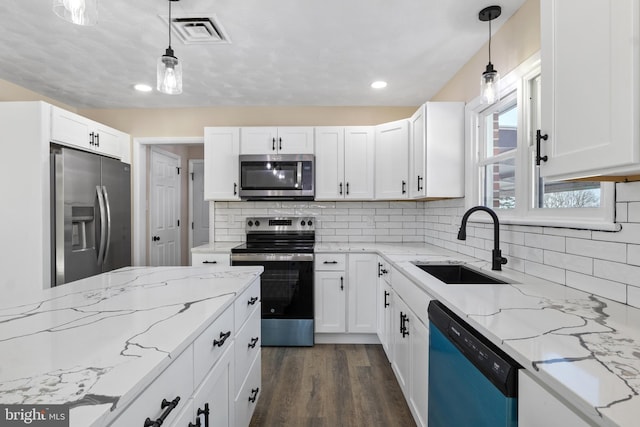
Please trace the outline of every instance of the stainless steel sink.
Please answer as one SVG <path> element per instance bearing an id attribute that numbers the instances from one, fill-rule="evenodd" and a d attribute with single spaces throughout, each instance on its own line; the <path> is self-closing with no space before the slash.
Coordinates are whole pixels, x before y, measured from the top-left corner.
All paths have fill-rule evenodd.
<path id="1" fill-rule="evenodd" d="M 508 284 L 509 282 L 488 275 L 471 268 L 463 264 L 423 264 L 415 263 L 416 266 L 441 281 L 447 284 Z"/>

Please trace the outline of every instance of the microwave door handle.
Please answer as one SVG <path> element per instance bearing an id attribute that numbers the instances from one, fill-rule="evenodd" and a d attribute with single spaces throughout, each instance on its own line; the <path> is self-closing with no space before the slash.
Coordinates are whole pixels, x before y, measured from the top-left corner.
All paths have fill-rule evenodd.
<path id="1" fill-rule="evenodd" d="M 298 161 L 297 164 L 297 179 L 298 189 L 302 190 L 302 161 Z"/>

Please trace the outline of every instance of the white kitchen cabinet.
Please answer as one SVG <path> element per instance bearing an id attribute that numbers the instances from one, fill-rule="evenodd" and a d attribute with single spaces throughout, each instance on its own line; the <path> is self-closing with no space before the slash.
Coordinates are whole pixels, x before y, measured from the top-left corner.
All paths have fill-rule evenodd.
<path id="1" fill-rule="evenodd" d="M 207 127 L 204 131 L 205 136 L 204 143 L 204 192 L 205 200 L 232 201 L 236 201 L 240 200 L 238 193 L 239 187 L 239 166 L 240 132 L 239 128 L 233 127 Z"/>
<path id="2" fill-rule="evenodd" d="M 589 3 L 587 8 L 581 0 L 541 0 L 541 12 L 542 134 L 549 137 L 541 142 L 541 155 L 546 155 L 549 160 L 541 162 L 540 174 L 550 180 L 590 177 L 601 175 L 628 175 L 640 173 L 640 50 L 640 3 L 635 0 L 605 0 Z"/>
<path id="3" fill-rule="evenodd" d="M 416 199 L 427 198 L 464 197 L 464 102 L 427 102 L 419 108 L 410 119 L 409 186 L 409 198 Z"/>
<path id="4" fill-rule="evenodd" d="M 315 127 L 316 192 L 315 200 L 340 200 L 344 199 L 359 200 L 372 200 L 374 196 L 374 154 L 375 148 L 373 127 Z"/>
<path id="5" fill-rule="evenodd" d="M 193 425 L 197 425 L 197 419 L 200 418 L 200 422 L 202 426 L 207 425 L 211 427 L 235 427 L 234 388 L 234 373 L 235 369 L 234 360 L 234 349 L 235 343 L 228 348 L 208 374 L 194 394 L 193 399 L 193 410 L 192 419 Z M 189 424 L 176 425 L 176 427 L 185 427 Z"/>
<path id="6" fill-rule="evenodd" d="M 376 298 L 377 272 L 377 260 L 378 258 L 376 254 L 348 254 L 348 331 L 352 333 L 375 333 L 377 324 Z"/>
<path id="7" fill-rule="evenodd" d="M 123 155 L 124 148 L 121 145 L 124 139 L 121 132 L 114 129 L 58 107 L 51 106 L 51 141 L 104 155 L 120 159 Z"/>
<path id="8" fill-rule="evenodd" d="M 377 325 L 376 298 L 376 288 L 377 276 L 376 269 L 377 255 L 371 254 L 317 254 L 315 265 L 315 333 L 375 333 Z"/>
<path id="9" fill-rule="evenodd" d="M 377 335 L 389 360 L 392 360 L 392 328 L 391 324 L 392 320 L 392 290 L 389 278 L 389 266 L 382 257 L 378 257 L 378 262 L 377 299 Z"/>
<path id="10" fill-rule="evenodd" d="M 313 127 L 243 127 L 241 130 L 241 137 L 240 154 L 313 154 L 314 150 Z"/>
<path id="11" fill-rule="evenodd" d="M 409 315 L 409 309 L 405 302 L 397 296 L 394 290 L 392 312 L 392 328 L 393 334 L 392 338 L 393 348 L 393 357 L 391 364 L 397 380 L 402 390 L 406 400 L 409 401 L 410 362 L 410 339 L 409 341 L 410 332 L 408 328 L 412 324 L 412 319 Z"/>
<path id="12" fill-rule="evenodd" d="M 376 126 L 375 137 L 375 198 L 381 200 L 399 200 L 408 198 L 409 164 L 409 120 L 405 119 Z"/>
<path id="13" fill-rule="evenodd" d="M 594 425 L 586 421 L 572 409 L 567 406 L 558 398 L 533 378 L 533 376 L 524 369 L 520 369 L 518 376 L 518 427 L 538 427 L 559 426 L 586 427 Z"/>
<path id="14" fill-rule="evenodd" d="M 420 318 L 410 311 L 409 317 L 410 321 L 409 325 L 410 343 L 410 365 L 411 379 L 409 385 L 409 406 L 419 427 L 426 427 L 428 423 L 428 384 L 429 328 L 421 322 Z"/>

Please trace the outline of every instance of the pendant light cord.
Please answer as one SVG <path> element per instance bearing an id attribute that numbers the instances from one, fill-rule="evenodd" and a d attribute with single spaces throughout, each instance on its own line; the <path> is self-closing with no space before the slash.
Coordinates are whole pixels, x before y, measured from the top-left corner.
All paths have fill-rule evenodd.
<path id="1" fill-rule="evenodd" d="M 488 47 L 489 59 L 489 63 L 491 63 L 491 38 L 492 34 L 491 27 L 491 20 L 489 20 L 489 40 Z"/>
<path id="2" fill-rule="evenodd" d="M 172 9 L 172 5 L 171 7 L 172 0 L 169 0 L 169 49 L 171 49 L 171 34 L 172 16 L 171 11 Z"/>

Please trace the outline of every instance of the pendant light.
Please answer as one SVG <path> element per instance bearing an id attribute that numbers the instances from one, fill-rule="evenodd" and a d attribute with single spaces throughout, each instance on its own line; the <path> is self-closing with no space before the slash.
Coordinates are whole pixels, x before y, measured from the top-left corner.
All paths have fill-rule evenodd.
<path id="1" fill-rule="evenodd" d="M 485 22 L 489 21 L 489 40 L 488 45 L 489 61 L 484 72 L 482 73 L 481 82 L 481 98 L 484 104 L 490 105 L 500 100 L 500 90 L 499 85 L 500 75 L 493 67 L 491 60 L 491 21 L 497 18 L 501 15 L 501 7 L 493 5 L 482 9 L 479 13 L 479 20 Z"/>
<path id="2" fill-rule="evenodd" d="M 53 0 L 53 10 L 56 15 L 74 24 L 86 26 L 96 25 L 97 19 L 97 0 Z"/>
<path id="3" fill-rule="evenodd" d="M 169 0 L 169 45 L 164 55 L 159 58 L 157 64 L 157 91 L 167 94 L 182 94 L 182 64 L 174 54 L 174 52 L 171 46 L 171 27 L 172 23 L 171 12 L 171 2 L 180 0 Z"/>

